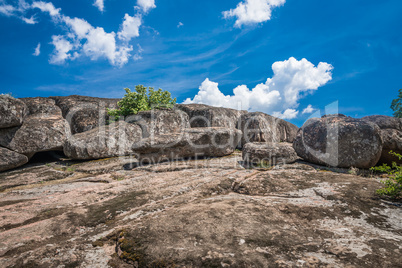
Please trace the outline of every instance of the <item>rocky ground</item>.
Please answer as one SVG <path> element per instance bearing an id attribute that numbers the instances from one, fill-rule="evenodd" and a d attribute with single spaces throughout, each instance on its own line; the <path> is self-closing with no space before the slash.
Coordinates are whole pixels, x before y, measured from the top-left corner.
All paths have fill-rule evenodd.
<path id="1" fill-rule="evenodd" d="M 252 169 L 242 166 L 240 152 L 227 157 L 177 162 L 137 167 L 136 160 L 126 157 L 84 162 L 73 162 L 61 159 L 56 155 L 38 155 L 29 164 L 19 169 L 0 173 L 0 267 L 402 267 L 402 206 L 377 198 L 374 191 L 382 186 L 377 179 L 353 175 L 301 162 L 269 169 Z"/>

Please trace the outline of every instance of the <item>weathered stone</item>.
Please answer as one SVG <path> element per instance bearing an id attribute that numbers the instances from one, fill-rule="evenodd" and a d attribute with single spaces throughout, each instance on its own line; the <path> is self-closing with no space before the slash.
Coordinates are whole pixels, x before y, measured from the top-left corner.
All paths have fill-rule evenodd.
<path id="1" fill-rule="evenodd" d="M 241 164 L 241 155 L 235 154 L 227 157 L 166 163 L 128 168 L 122 163 L 137 162 L 127 157 L 75 163 L 72 167 L 67 160 L 45 163 L 0 173 L 0 267 L 163 267 L 363 267 L 367 268 L 390 267 L 399 267 L 401 262 L 400 248 L 402 241 L 402 209 L 395 204 L 377 197 L 376 190 L 383 186 L 378 179 L 333 172 L 322 172 L 308 164 L 296 163 L 267 170 L 244 169 Z M 95 170 L 98 165 L 102 172 L 94 174 L 86 173 L 90 165 Z"/>
<path id="2" fill-rule="evenodd" d="M 297 154 L 293 148 L 291 143 L 247 143 L 243 148 L 242 153 L 243 159 L 246 163 L 255 164 L 261 164 L 268 165 L 272 166 L 280 164 L 285 164 L 294 163 L 298 158 Z"/>
<path id="3" fill-rule="evenodd" d="M 239 120 L 242 115 L 247 113 L 247 111 L 241 111 L 227 108 L 219 107 L 215 107 L 207 105 L 201 104 L 179 104 L 175 107 L 187 113 L 190 119 L 190 123 L 191 127 L 195 128 L 200 127 L 216 127 L 237 128 L 239 124 Z"/>
<path id="4" fill-rule="evenodd" d="M 250 142 L 275 142 L 273 143 L 282 142 L 293 142 L 296 136 L 298 129 L 298 127 L 282 119 L 277 118 L 260 112 L 255 112 L 241 115 L 241 120 L 240 129 L 243 133 L 242 144 L 243 145 Z"/>
<path id="5" fill-rule="evenodd" d="M 381 129 L 381 133 L 383 141 L 383 149 L 379 163 L 384 163 L 392 165 L 392 162 L 397 162 L 398 164 L 402 164 L 402 160 L 400 160 L 396 157 L 390 154 L 391 151 L 396 152 L 394 153 L 402 154 L 402 119 L 388 116 L 378 115 L 371 116 L 364 117 L 361 119 L 377 124 Z"/>
<path id="6" fill-rule="evenodd" d="M 48 98 L 37 97 L 35 98 L 25 98 L 19 99 L 24 102 L 28 108 L 29 114 L 30 115 L 34 115 L 38 114 L 42 116 L 42 117 L 51 116 L 62 116 L 62 112 L 60 108 L 55 104 L 55 100 Z"/>
<path id="7" fill-rule="evenodd" d="M 190 128 L 189 119 L 188 115 L 182 111 L 177 109 L 155 109 L 157 110 L 143 111 L 138 113 L 138 114 L 126 117 L 125 121 L 129 123 L 134 123 L 140 126 L 142 130 L 142 137 L 145 138 L 152 137 L 156 135 L 174 133 L 182 133 L 185 129 Z"/>
<path id="8" fill-rule="evenodd" d="M 24 155 L 14 152 L 5 148 L 0 147 L 0 172 L 3 171 L 15 168 L 23 165 L 27 163 L 28 161 L 28 157 Z"/>
<path id="9" fill-rule="evenodd" d="M 380 128 L 381 129 L 396 129 L 402 131 L 402 118 L 398 118 L 389 116 L 381 115 L 374 115 L 370 116 L 367 116 L 362 118 L 362 120 L 368 121 L 377 124 Z"/>
<path id="10" fill-rule="evenodd" d="M 317 164 L 348 168 L 350 167 L 365 168 L 369 168 L 375 165 L 380 158 L 383 145 L 381 134 L 379 127 L 375 124 L 364 120 L 347 117 L 343 115 L 309 119 L 299 131 L 295 140 L 293 146 L 298 155 L 307 161 Z"/>
<path id="11" fill-rule="evenodd" d="M 75 134 L 64 144 L 64 154 L 70 158 L 80 160 L 99 159 L 120 156 L 132 154 L 132 144 L 138 141 L 142 138 L 142 132 L 140 126 L 134 124 L 130 124 L 123 121 L 111 123 L 112 124 L 99 127 L 86 132 Z"/>
<path id="12" fill-rule="evenodd" d="M 153 138 L 144 139 L 133 145 L 133 151 L 139 154 L 140 163 L 157 163 L 165 161 L 187 158 L 212 157 L 220 157 L 233 153 L 241 137 L 241 131 L 236 129 L 220 128 L 192 128 L 184 130 L 182 133 L 174 133 L 156 136 Z"/>
<path id="13" fill-rule="evenodd" d="M 120 99 L 110 99 L 100 98 L 72 95 L 73 96 L 61 97 L 49 97 L 55 100 L 57 105 L 61 108 L 63 116 L 69 123 L 71 127 L 71 131 L 73 134 L 88 131 L 99 126 L 105 125 L 108 121 L 109 117 L 107 113 L 107 108 L 111 109 L 115 109 L 118 107 L 117 103 Z"/>
<path id="14" fill-rule="evenodd" d="M 0 128 L 7 128 L 14 127 L 22 125 L 24 118 L 27 114 L 28 110 L 25 103 L 8 95 L 0 95 Z"/>
<path id="15" fill-rule="evenodd" d="M 30 157 L 34 154 L 38 152 L 57 150 L 62 150 L 63 144 L 71 134 L 67 121 L 60 116 L 54 116 L 48 115 L 44 117 L 39 114 L 31 115 L 25 118 L 23 125 L 21 127 L 17 127 L 5 129 L 0 129 L 0 145 L 22 154 L 24 154 Z"/>

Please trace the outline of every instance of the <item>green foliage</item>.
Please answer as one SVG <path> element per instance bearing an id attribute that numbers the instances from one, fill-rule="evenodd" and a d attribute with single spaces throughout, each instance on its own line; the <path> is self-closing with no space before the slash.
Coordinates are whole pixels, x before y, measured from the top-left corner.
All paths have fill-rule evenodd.
<path id="1" fill-rule="evenodd" d="M 394 111 L 394 117 L 402 118 L 402 89 L 399 90 L 398 98 L 393 100 L 390 108 Z"/>
<path id="2" fill-rule="evenodd" d="M 398 199 L 402 197 L 402 166 L 399 165 L 395 162 L 393 162 L 391 167 L 386 164 L 379 166 L 371 168 L 371 170 L 376 172 L 385 173 L 389 175 L 389 178 L 382 183 L 386 184 L 384 188 L 378 190 L 377 193 L 380 195 L 387 196 L 393 199 Z M 396 153 L 390 150 L 390 154 L 402 160 L 402 155 Z"/>
<path id="3" fill-rule="evenodd" d="M 172 99 L 171 97 L 171 93 L 167 91 L 163 91 L 162 89 L 156 90 L 150 86 L 147 94 L 147 88 L 142 85 L 138 85 L 135 89 L 136 92 L 132 92 L 131 90 L 127 88 L 125 89 L 126 93 L 122 100 L 118 102 L 119 109 L 108 109 L 108 114 L 116 118 L 117 119 L 121 116 L 125 116 L 134 115 L 141 111 L 163 108 L 172 108 L 176 102 L 176 98 Z"/>

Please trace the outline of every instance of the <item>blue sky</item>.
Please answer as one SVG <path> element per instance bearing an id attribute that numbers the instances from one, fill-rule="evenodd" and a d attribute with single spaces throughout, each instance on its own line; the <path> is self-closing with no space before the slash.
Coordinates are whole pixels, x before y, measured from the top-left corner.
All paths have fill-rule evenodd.
<path id="1" fill-rule="evenodd" d="M 353 117 L 359 117 L 371 114 L 382 114 L 391 115 L 390 103 L 402 86 L 402 1 L 398 0 L 341 0 L 333 1 L 311 0 L 227 0 L 223 1 L 157 0 L 96 0 L 70 0 L 26 1 L 10 0 L 0 0 L 0 31 L 1 39 L 0 62 L 0 93 L 12 92 L 16 97 L 67 95 L 76 94 L 103 97 L 123 97 L 125 87 L 133 88 L 138 84 L 169 90 L 181 102 L 199 102 L 216 105 L 262 111 L 285 118 L 299 125 L 314 112 L 338 100 L 340 112 Z"/>

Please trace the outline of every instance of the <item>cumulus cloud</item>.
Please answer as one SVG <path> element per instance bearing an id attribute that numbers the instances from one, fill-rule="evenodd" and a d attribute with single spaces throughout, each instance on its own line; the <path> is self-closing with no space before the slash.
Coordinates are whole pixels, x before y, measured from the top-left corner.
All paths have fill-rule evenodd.
<path id="1" fill-rule="evenodd" d="M 27 10 L 31 8 L 31 5 L 25 2 L 25 0 L 19 0 L 17 4 L 15 6 L 8 4 L 3 0 L 0 0 L 0 14 L 9 17 L 17 17 L 21 19 L 23 21 L 28 24 L 35 24 L 37 23 L 34 16 L 32 16 L 29 18 L 25 17 L 25 14 Z"/>
<path id="2" fill-rule="evenodd" d="M 156 0 L 137 0 L 137 5 L 142 9 L 144 13 L 146 13 L 151 10 L 151 9 L 156 8 L 155 1 Z"/>
<path id="3" fill-rule="evenodd" d="M 103 12 L 104 10 L 104 0 L 95 0 L 94 4 L 93 5 L 99 9 L 99 11 Z"/>
<path id="4" fill-rule="evenodd" d="M 179 28 L 185 25 L 181 22 L 179 22 L 177 26 L 177 28 Z"/>
<path id="5" fill-rule="evenodd" d="M 140 35 L 139 30 L 142 23 L 142 14 L 132 16 L 125 14 L 119 33 L 112 32 L 107 32 L 101 27 L 94 27 L 84 19 L 78 18 L 72 18 L 62 14 L 61 9 L 54 6 L 52 2 L 34 1 L 30 5 L 23 0 L 19 0 L 18 4 L 11 5 L 6 3 L 5 0 L 0 0 L 0 14 L 18 17 L 27 23 L 32 24 L 36 24 L 35 15 L 30 18 L 23 17 L 27 10 L 38 10 L 41 12 L 49 14 L 55 24 L 59 26 L 66 31 L 65 34 L 52 36 L 51 44 L 55 45 L 49 61 L 52 64 L 62 64 L 69 60 L 73 60 L 81 56 L 86 56 L 93 60 L 97 60 L 101 58 L 106 58 L 113 66 L 121 66 L 127 63 L 132 56 L 133 46 L 129 42 Z M 147 0 L 139 0 L 138 3 L 145 12 L 154 7 L 156 2 Z M 96 0 L 93 4 L 102 11 L 104 7 L 104 0 Z M 141 58 L 142 48 L 139 46 L 139 51 L 132 59 L 137 59 Z M 38 56 L 40 52 L 40 44 L 38 48 Z"/>
<path id="6" fill-rule="evenodd" d="M 139 29 L 142 23 L 142 19 L 140 15 L 134 16 L 133 17 L 128 14 L 125 14 L 124 20 L 121 29 L 118 33 L 118 38 L 125 41 L 129 42 L 132 39 L 139 36 Z"/>
<path id="7" fill-rule="evenodd" d="M 35 56 L 39 56 L 41 52 L 40 49 L 41 47 L 41 43 L 37 43 L 39 44 L 37 45 L 33 54 Z"/>
<path id="8" fill-rule="evenodd" d="M 2 1 L 0 3 L 0 13 L 6 16 L 13 16 L 16 11 L 16 8 L 13 6 L 9 5 Z"/>
<path id="9" fill-rule="evenodd" d="M 313 113 L 316 109 L 313 108 L 311 104 L 307 106 L 302 112 L 302 114 L 309 114 Z"/>
<path id="10" fill-rule="evenodd" d="M 37 8 L 39 9 L 43 12 L 45 12 L 49 13 L 50 16 L 54 17 L 60 15 L 60 8 L 55 8 L 55 7 L 52 3 L 48 2 L 38 1 L 32 3 L 32 8 Z"/>
<path id="11" fill-rule="evenodd" d="M 137 44 L 138 50 L 137 52 L 133 57 L 134 60 L 137 61 L 142 59 L 142 54 L 144 50 L 143 49 L 139 44 Z"/>
<path id="12" fill-rule="evenodd" d="M 299 61 L 292 57 L 287 60 L 276 62 L 271 66 L 274 74 L 272 78 L 268 78 L 265 83 L 259 84 L 250 90 L 246 85 L 240 85 L 233 90 L 233 95 L 226 95 L 221 92 L 217 83 L 211 81 L 207 78 L 200 86 L 199 91 L 193 99 L 188 98 L 183 102 L 187 104 L 192 103 L 201 103 L 214 106 L 265 112 L 287 119 L 295 118 L 300 112 L 296 110 L 299 105 L 298 101 L 307 94 L 318 89 L 332 79 L 332 65 L 321 61 L 317 66 L 305 59 Z"/>
<path id="13" fill-rule="evenodd" d="M 73 56 L 70 52 L 74 47 L 72 43 L 71 43 L 62 36 L 58 35 L 56 36 L 52 36 L 52 43 L 55 47 L 55 49 L 50 59 L 50 63 L 55 64 L 62 64 L 68 59 L 73 57 Z"/>
<path id="14" fill-rule="evenodd" d="M 270 20 L 273 8 L 281 6 L 285 4 L 286 0 L 245 0 L 245 2 L 240 2 L 235 9 L 228 10 L 223 12 L 224 18 L 227 19 L 235 17 L 236 18 L 235 27 L 240 27 L 243 25 L 249 25 L 261 23 Z"/>
<path id="15" fill-rule="evenodd" d="M 292 119 L 296 118 L 299 113 L 300 112 L 295 109 L 286 109 L 283 113 L 279 112 L 275 112 L 274 111 L 273 116 L 283 119 Z"/>

